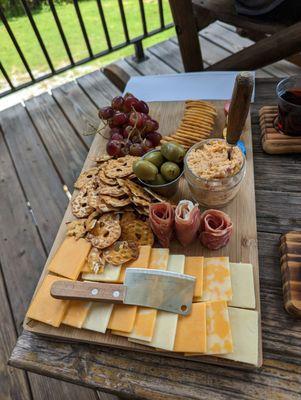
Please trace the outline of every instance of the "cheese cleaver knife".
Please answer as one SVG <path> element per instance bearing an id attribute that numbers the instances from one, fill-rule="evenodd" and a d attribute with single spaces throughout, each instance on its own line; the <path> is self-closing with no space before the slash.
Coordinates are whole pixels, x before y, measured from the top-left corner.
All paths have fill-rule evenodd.
<path id="1" fill-rule="evenodd" d="M 136 268 L 127 268 L 125 276 L 124 284 L 119 284 L 73 281 L 57 281 L 52 284 L 50 292 L 52 297 L 59 299 L 74 300 L 84 300 L 106 302 L 140 306 L 153 308 L 183 315 L 188 315 L 191 311 L 191 307 L 196 278 L 189 275 L 160 270 Z"/>

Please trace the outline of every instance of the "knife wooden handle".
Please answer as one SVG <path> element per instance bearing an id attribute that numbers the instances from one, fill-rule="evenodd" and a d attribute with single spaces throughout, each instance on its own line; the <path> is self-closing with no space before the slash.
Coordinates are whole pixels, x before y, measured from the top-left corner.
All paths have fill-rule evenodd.
<path id="1" fill-rule="evenodd" d="M 104 302 L 117 303 L 123 303 L 125 296 L 126 290 L 126 286 L 119 284 L 94 283 L 92 282 L 66 281 L 60 280 L 53 283 L 50 290 L 51 296 L 58 299 L 75 300 L 88 300 Z"/>
<path id="2" fill-rule="evenodd" d="M 228 143 L 234 145 L 237 143 L 242 133 L 249 110 L 254 85 L 254 81 L 253 74 L 249 72 L 240 72 L 236 77 L 235 83 L 232 95 L 228 118 L 227 130 L 227 134 L 226 138 Z"/>

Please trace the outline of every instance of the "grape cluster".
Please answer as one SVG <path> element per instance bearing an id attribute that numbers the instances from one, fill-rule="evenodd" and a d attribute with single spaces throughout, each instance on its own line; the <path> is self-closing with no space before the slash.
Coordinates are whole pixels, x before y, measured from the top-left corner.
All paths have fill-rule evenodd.
<path id="1" fill-rule="evenodd" d="M 121 157 L 129 154 L 135 156 L 141 156 L 158 146 L 162 138 L 161 134 L 157 131 L 159 127 L 159 123 L 149 116 L 149 106 L 143 101 L 128 93 L 123 96 L 118 96 L 112 99 L 111 106 L 102 107 L 99 111 L 99 116 L 106 126 L 110 126 L 110 137 L 107 146 L 107 152 L 110 156 Z"/>

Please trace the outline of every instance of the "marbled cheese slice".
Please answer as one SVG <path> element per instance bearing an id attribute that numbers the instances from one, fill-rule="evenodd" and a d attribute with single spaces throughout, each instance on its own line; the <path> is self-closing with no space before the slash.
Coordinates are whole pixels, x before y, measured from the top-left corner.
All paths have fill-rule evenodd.
<path id="1" fill-rule="evenodd" d="M 62 321 L 63 324 L 74 327 L 79 328 L 81 328 L 87 316 L 91 306 L 92 306 L 92 302 L 77 300 L 71 300 L 64 318 Z"/>
<path id="2" fill-rule="evenodd" d="M 194 292 L 194 297 L 198 298 L 202 296 L 203 288 L 203 271 L 204 257 L 186 257 L 185 262 L 184 273 L 190 275 L 194 276 L 196 279 L 195 287 Z"/>
<path id="3" fill-rule="evenodd" d="M 124 280 L 125 274 L 127 268 L 148 268 L 149 261 L 151 252 L 151 246 L 147 245 L 145 246 L 140 246 L 139 253 L 137 260 L 131 261 L 122 265 L 120 274 L 118 282 L 123 284 Z"/>
<path id="4" fill-rule="evenodd" d="M 62 278 L 57 276 L 47 274 L 42 283 L 38 289 L 31 303 L 26 315 L 27 317 L 44 323 L 55 327 L 59 327 L 63 319 L 69 305 L 69 301 L 65 300 L 56 299 L 52 297 L 50 293 L 50 289 L 52 285 L 55 281 L 62 280 L 66 281 L 66 278 Z"/>
<path id="5" fill-rule="evenodd" d="M 229 261 L 229 257 L 213 257 L 204 259 L 203 274 L 203 293 L 201 297 L 201 301 L 217 301 L 221 300 L 230 301 L 232 300 L 232 292 L 230 270 Z"/>
<path id="6" fill-rule="evenodd" d="M 174 346 L 178 318 L 178 314 L 171 313 L 163 311 L 158 311 L 152 340 L 150 342 L 134 339 L 129 338 L 130 341 L 132 341 L 160 349 L 172 351 Z M 168 261 L 167 270 L 175 272 L 184 273 L 185 256 L 181 255 L 170 255 Z"/>
<path id="7" fill-rule="evenodd" d="M 114 330 L 112 333 L 118 335 L 149 342 L 152 340 L 157 314 L 157 310 L 149 308 L 142 307 L 138 307 L 135 321 L 133 329 L 130 333 L 123 332 Z M 168 262 L 169 250 L 167 249 L 152 249 L 151 251 L 149 267 L 152 267 L 152 269 L 166 270 Z"/>
<path id="8" fill-rule="evenodd" d="M 119 279 L 121 271 L 121 265 L 117 266 L 107 263 L 106 263 L 104 267 L 104 271 L 102 273 L 92 274 L 91 272 L 87 273 L 82 273 L 82 279 L 85 280 L 91 281 L 108 282 L 114 283 L 119 281 Z"/>
<path id="9" fill-rule="evenodd" d="M 206 331 L 207 345 L 206 354 L 225 354 L 233 352 L 233 346 L 229 316 L 227 304 L 225 301 L 215 301 L 211 302 L 206 302 Z"/>
<path id="10" fill-rule="evenodd" d="M 72 236 L 64 238 L 65 239 L 53 257 L 48 267 L 48 270 L 62 276 L 73 280 L 77 279 L 86 261 L 88 255 L 91 248 L 91 244 L 86 240 L 82 238 L 77 240 Z"/>
<path id="11" fill-rule="evenodd" d="M 229 306 L 242 308 L 255 309 L 256 307 L 256 303 L 254 283 L 253 268 L 252 264 L 236 263 L 230 263 L 231 278 L 232 290 L 233 294 L 232 299 L 228 304 Z"/>
<path id="12" fill-rule="evenodd" d="M 113 308 L 113 304 L 105 303 L 93 302 L 93 303 L 83 324 L 82 328 L 102 333 L 106 333 L 106 331 L 110 318 Z"/>
<path id="13" fill-rule="evenodd" d="M 259 332 L 258 328 L 259 320 L 259 315 L 257 311 L 253 310 L 249 310 L 231 307 L 228 308 L 233 339 L 233 353 L 220 356 L 220 357 L 229 359 L 250 364 L 257 366 L 259 353 Z"/>
<path id="14" fill-rule="evenodd" d="M 178 352 L 189 352 L 206 353 L 206 303 L 202 302 L 203 303 L 193 303 L 191 312 L 188 316 L 179 315 L 178 320 L 175 341 L 173 351 Z"/>

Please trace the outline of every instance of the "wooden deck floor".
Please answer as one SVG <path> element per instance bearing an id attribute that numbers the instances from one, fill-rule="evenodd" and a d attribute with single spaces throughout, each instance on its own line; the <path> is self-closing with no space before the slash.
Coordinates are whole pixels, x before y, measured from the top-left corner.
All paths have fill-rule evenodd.
<path id="1" fill-rule="evenodd" d="M 0 280 L 1 318 L 0 351 L 0 363 L 5 365 L 21 328 L 23 318 L 42 268 L 53 241 L 68 201 L 64 189 L 64 185 L 72 191 L 73 183 L 82 166 L 92 139 L 80 135 L 86 128 L 87 121 L 97 125 L 97 107 L 107 104 L 118 91 L 99 70 L 68 83 L 53 90 L 51 94 L 46 93 L 26 101 L 25 106 L 19 104 L 0 113 L 0 196 L 1 202 L 0 225 L 0 257 L 1 267 Z M 117 397 L 97 392 L 63 382 L 14 369 L 1 367 L 0 399 L 48 399 L 58 400 L 62 399 L 109 400 L 117 399 Z M 131 75 L 166 74 L 183 71 L 176 37 L 145 50 L 148 60 L 138 64 L 130 57 L 116 62 Z M 232 27 L 216 22 L 199 33 L 205 65 L 210 65 L 250 44 L 250 40 L 239 37 Z M 281 61 L 256 72 L 258 77 L 280 77 L 301 72 L 299 68 L 285 61 Z M 281 228 L 274 224 L 272 215 L 270 221 L 270 238 L 273 234 L 277 239 Z M 276 170 L 281 169 L 281 165 L 275 161 L 274 166 Z M 257 181 L 257 188 L 261 188 L 260 177 Z M 266 233 L 261 233 L 261 237 L 268 239 Z M 284 195 L 276 201 L 285 201 Z"/>

